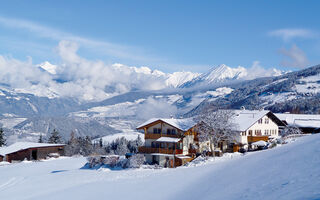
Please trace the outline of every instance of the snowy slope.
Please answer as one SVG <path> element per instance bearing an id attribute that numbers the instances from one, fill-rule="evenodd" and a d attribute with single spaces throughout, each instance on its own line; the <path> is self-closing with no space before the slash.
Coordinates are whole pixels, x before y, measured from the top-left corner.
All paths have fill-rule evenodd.
<path id="1" fill-rule="evenodd" d="M 175 169 L 164 169 L 160 170 L 144 169 L 118 170 L 113 171 L 106 169 L 94 170 L 80 169 L 86 162 L 84 158 L 64 158 L 42 162 L 24 163 L 0 166 L 0 187 L 1 199 L 12 200 L 38 200 L 42 199 L 53 200 L 60 199 L 64 200 L 73 199 L 81 200 L 86 199 L 185 199 L 246 199 L 250 200 L 263 199 L 279 199 L 284 200 L 307 199 L 320 199 L 320 152 L 319 148 L 320 142 L 320 135 L 313 135 L 302 138 L 296 142 L 273 149 L 254 153 L 217 162 L 211 162 L 198 166 L 182 167 Z"/>

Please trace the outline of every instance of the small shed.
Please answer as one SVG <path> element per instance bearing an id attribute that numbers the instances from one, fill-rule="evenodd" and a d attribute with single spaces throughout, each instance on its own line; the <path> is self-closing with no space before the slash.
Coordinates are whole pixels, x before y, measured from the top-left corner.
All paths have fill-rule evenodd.
<path id="1" fill-rule="evenodd" d="M 4 155 L 3 156 L 2 160 L 9 162 L 16 161 L 22 161 L 26 159 L 29 160 L 38 160 L 45 159 L 51 154 L 65 155 L 64 154 L 64 148 L 65 144 L 56 144 L 40 143 L 22 142 L 18 142 L 6 147 L 4 147 L 0 148 L 0 155 Z"/>

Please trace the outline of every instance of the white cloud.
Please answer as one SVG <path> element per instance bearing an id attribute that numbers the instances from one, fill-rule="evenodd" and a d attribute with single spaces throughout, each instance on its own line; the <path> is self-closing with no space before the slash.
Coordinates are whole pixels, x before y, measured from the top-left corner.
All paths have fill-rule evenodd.
<path id="1" fill-rule="evenodd" d="M 306 67 L 309 63 L 309 62 L 304 52 L 299 48 L 295 45 L 291 45 L 293 46 L 289 49 L 288 50 L 283 48 L 284 49 L 280 49 L 279 53 L 286 57 L 284 58 L 286 59 L 282 60 L 281 65 L 285 67 L 289 67 L 302 68 Z"/>
<path id="2" fill-rule="evenodd" d="M 158 98 L 150 97 L 137 108 L 138 111 L 139 109 L 139 113 L 138 115 L 140 119 L 142 119 L 146 120 L 152 118 L 158 117 L 159 118 L 170 118 L 170 116 L 174 116 L 177 114 L 178 110 L 176 106 L 169 104 L 166 100 L 162 98 Z"/>
<path id="3" fill-rule="evenodd" d="M 273 36 L 282 38 L 284 41 L 288 41 L 294 38 L 311 38 L 316 36 L 317 35 L 314 31 L 306 29 L 277 29 L 279 30 L 275 30 L 268 33 L 269 36 Z"/>
<path id="4" fill-rule="evenodd" d="M 41 25 L 30 21 L 18 19 L 2 17 L 0 15 L 0 25 L 12 28 L 25 30 L 33 33 L 39 37 L 46 38 L 57 41 L 66 40 L 75 42 L 94 51 L 97 51 L 109 56 L 137 61 L 159 61 L 159 59 L 154 57 L 155 56 L 147 55 L 143 50 L 139 48 L 126 45 L 122 45 L 109 42 L 92 39 L 78 36 L 52 28 Z"/>
<path id="5" fill-rule="evenodd" d="M 157 90 L 165 88 L 168 75 L 159 71 L 153 70 L 146 67 L 137 68 L 119 64 L 108 65 L 101 61 L 93 61 L 82 58 L 77 53 L 79 47 L 77 43 L 64 40 L 60 42 L 56 49 L 59 56 L 61 57 L 62 63 L 55 66 L 55 70 L 56 74 L 49 73 L 37 66 L 33 64 L 31 58 L 26 61 L 20 61 L 10 57 L 0 56 L 0 82 L 7 84 L 21 92 L 29 92 L 39 96 L 51 96 L 74 97 L 80 100 L 91 101 L 97 101 L 105 99 L 109 97 L 133 90 Z M 55 80 L 63 80 L 58 82 Z"/>
<path id="6" fill-rule="evenodd" d="M 260 63 L 260 61 L 253 61 L 253 63 L 251 67 L 247 69 L 247 77 L 246 75 L 245 79 L 250 80 L 257 78 L 264 77 L 277 76 L 282 74 L 283 72 L 274 68 L 269 68 L 267 69 L 263 67 Z"/>

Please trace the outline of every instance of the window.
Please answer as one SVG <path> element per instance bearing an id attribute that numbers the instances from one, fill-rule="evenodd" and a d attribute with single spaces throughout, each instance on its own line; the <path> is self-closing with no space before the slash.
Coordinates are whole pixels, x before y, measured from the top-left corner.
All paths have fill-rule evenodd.
<path id="1" fill-rule="evenodd" d="M 261 136 L 261 130 L 255 130 L 255 135 L 260 136 Z"/>
<path id="2" fill-rule="evenodd" d="M 258 120 L 258 124 L 262 124 L 262 118 Z"/>
<path id="3" fill-rule="evenodd" d="M 249 130 L 249 136 L 252 136 L 252 130 Z"/>
<path id="4" fill-rule="evenodd" d="M 160 134 L 161 133 L 161 129 L 159 128 L 153 128 L 153 133 L 156 134 Z"/>
<path id="5" fill-rule="evenodd" d="M 174 129 L 167 129 L 167 134 L 170 135 L 175 135 L 176 134 L 176 130 Z"/>
<path id="6" fill-rule="evenodd" d="M 269 118 L 265 118 L 265 124 L 269 124 Z"/>

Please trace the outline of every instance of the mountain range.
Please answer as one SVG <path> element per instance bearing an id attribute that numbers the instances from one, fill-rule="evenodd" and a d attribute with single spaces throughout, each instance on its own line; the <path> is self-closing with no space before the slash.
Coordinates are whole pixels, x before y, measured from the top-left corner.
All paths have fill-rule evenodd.
<path id="1" fill-rule="evenodd" d="M 156 70 L 152 70 L 147 67 L 130 67 L 120 64 L 111 65 L 108 72 L 114 72 L 107 77 L 112 81 L 104 82 L 99 77 L 92 81 L 90 75 L 80 74 L 77 80 L 66 73 L 63 65 L 60 66 L 45 62 L 35 67 L 41 72 L 43 76 L 50 80 L 50 84 L 40 84 L 34 81 L 27 87 L 16 87 L 3 81 L 0 87 L 0 123 L 4 129 L 9 143 L 17 141 L 36 141 L 41 133 L 46 138 L 53 129 L 57 129 L 66 141 L 73 130 L 79 136 L 89 135 L 94 138 L 120 133 L 134 133 L 136 125 L 151 117 L 188 116 L 192 116 L 209 107 L 220 108 L 237 108 L 244 106 L 249 109 L 263 108 L 278 112 L 296 111 L 308 113 L 316 113 L 320 111 L 319 105 L 320 77 L 320 66 L 316 66 L 299 71 L 291 72 L 284 72 L 274 69 L 258 73 L 259 69 L 247 69 L 243 67 L 232 68 L 225 65 L 220 65 L 205 73 L 182 72 L 166 73 Z M 77 91 L 76 83 L 81 84 L 88 82 L 88 88 L 84 84 L 81 88 L 89 91 Z M 95 89 L 100 81 L 106 83 L 103 88 Z M 65 93 L 64 87 L 71 87 L 70 93 Z M 122 76 L 127 80 L 117 79 Z M 76 92 L 71 91 L 73 86 Z"/>

